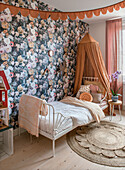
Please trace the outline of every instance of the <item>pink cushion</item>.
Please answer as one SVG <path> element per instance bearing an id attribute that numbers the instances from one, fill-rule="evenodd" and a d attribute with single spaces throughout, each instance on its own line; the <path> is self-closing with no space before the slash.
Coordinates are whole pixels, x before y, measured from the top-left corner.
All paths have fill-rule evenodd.
<path id="1" fill-rule="evenodd" d="M 96 85 L 91 84 L 90 87 L 91 94 L 92 93 L 96 93 L 99 89 L 100 88 Z"/>

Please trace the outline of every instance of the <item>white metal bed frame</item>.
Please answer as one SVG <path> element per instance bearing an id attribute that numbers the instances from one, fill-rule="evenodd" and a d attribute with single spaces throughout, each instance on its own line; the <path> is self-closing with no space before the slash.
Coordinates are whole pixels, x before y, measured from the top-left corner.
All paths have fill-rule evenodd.
<path id="1" fill-rule="evenodd" d="M 50 113 L 50 109 L 52 109 L 53 113 L 52 112 L 53 116 L 52 115 L 53 119 L 52 133 L 49 133 L 46 131 L 39 129 L 39 134 L 40 134 L 52 140 L 52 147 L 53 153 L 53 157 L 55 157 L 55 140 L 56 140 L 69 132 L 75 128 L 77 127 L 73 126 L 67 128 L 63 130 L 58 133 L 56 133 L 57 129 L 61 129 L 62 124 L 63 126 L 63 127 L 67 124 L 69 120 L 72 121 L 72 126 L 73 124 L 73 122 L 72 117 L 66 117 L 64 116 L 60 113 L 55 113 L 55 109 L 54 109 L 53 105 L 43 102 L 42 104 L 42 108 L 43 106 L 45 109 L 45 104 L 48 108 L 48 115 L 47 115 L 49 118 L 49 125 L 50 127 L 48 128 L 51 128 L 50 124 L 51 120 Z M 46 120 L 46 116 L 43 116 L 40 113 L 41 117 L 40 119 L 42 119 L 44 117 L 44 120 Z M 30 140 L 32 143 L 32 136 L 30 133 Z M 55 118 L 55 114 L 57 114 L 57 117 L 55 121 Z M 20 126 L 19 128 L 19 136 L 20 134 Z M 48 119 L 47 120 L 48 122 Z"/>
<path id="2" fill-rule="evenodd" d="M 60 113 L 55 113 L 55 109 L 54 108 L 51 104 L 45 103 L 45 105 L 47 105 L 49 109 L 48 108 L 49 112 L 48 110 L 49 118 L 49 123 L 50 121 L 50 108 L 52 108 L 53 112 L 53 126 L 52 133 L 50 134 L 42 130 L 39 131 L 40 134 L 52 140 L 53 155 L 55 158 L 55 140 L 56 140 L 64 135 L 75 128 L 75 126 L 72 126 L 58 133 L 56 133 L 57 129 L 61 128 L 62 123 L 63 125 L 63 126 L 67 124 L 69 119 L 71 119 L 71 120 L 73 119 L 70 117 L 65 117 Z M 55 121 L 55 118 L 55 114 L 57 114 L 57 117 Z M 43 116 L 41 116 L 41 120 L 42 118 Z M 72 121 L 72 125 L 73 123 L 73 121 Z M 46 119 L 46 116 L 44 116 L 45 117 Z M 50 126 L 50 123 L 49 124 Z"/>
<path id="3" fill-rule="evenodd" d="M 55 140 L 56 140 L 69 132 L 75 128 L 77 127 L 75 126 L 74 126 L 73 122 L 72 117 L 68 116 L 70 117 L 66 117 L 64 116 L 60 113 L 55 113 L 55 111 L 54 107 L 50 104 L 44 102 L 42 103 L 42 107 L 46 108 L 45 107 L 45 104 L 48 108 L 48 112 L 49 122 L 49 127 L 50 125 L 51 120 L 50 113 L 50 109 L 52 109 L 53 119 L 52 133 L 49 133 L 46 131 L 39 129 L 39 133 L 44 136 L 52 140 L 52 147 L 53 153 L 53 157 L 55 157 Z M 57 129 L 61 128 L 59 129 L 61 129 L 62 124 L 63 126 L 67 124 L 69 120 L 72 121 L 72 126 L 67 128 L 63 130 L 58 133 L 56 133 Z M 83 77 L 84 79 L 92 81 L 94 80 L 98 81 L 98 78 L 96 77 Z M 41 116 L 41 120 L 44 117 L 45 122 L 46 121 L 46 117 L 47 116 L 43 116 L 40 114 Z M 32 142 L 32 135 L 30 135 L 30 139 Z M 55 114 L 57 114 L 57 117 L 55 121 L 55 118 Z M 102 101 L 105 99 L 107 94 L 106 94 Z M 20 134 L 20 126 L 19 128 L 19 136 Z M 105 109 L 104 107 L 103 111 Z M 48 119 L 47 120 L 48 122 Z"/>

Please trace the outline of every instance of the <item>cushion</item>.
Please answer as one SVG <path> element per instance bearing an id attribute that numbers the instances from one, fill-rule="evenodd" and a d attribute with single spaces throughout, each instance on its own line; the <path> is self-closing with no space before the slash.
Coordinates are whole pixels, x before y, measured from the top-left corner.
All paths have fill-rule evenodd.
<path id="1" fill-rule="evenodd" d="M 99 87 L 96 85 L 90 84 L 90 89 L 91 93 L 97 93 L 99 91 Z"/>
<path id="2" fill-rule="evenodd" d="M 100 93 L 91 93 L 93 98 L 93 102 L 98 103 L 100 103 L 102 98 L 102 94 Z"/>
<path id="3" fill-rule="evenodd" d="M 48 106 L 46 104 L 42 104 L 41 108 L 40 113 L 42 116 L 47 116 L 48 112 Z M 43 102 L 43 103 L 47 103 L 44 99 Z"/>
<path id="4" fill-rule="evenodd" d="M 82 100 L 88 101 L 92 102 L 93 98 L 91 94 L 86 92 L 82 93 L 81 92 L 79 99 Z"/>
<path id="5" fill-rule="evenodd" d="M 84 85 L 91 85 L 91 84 L 95 85 L 99 87 L 98 92 L 103 93 L 104 93 L 104 89 L 101 83 L 97 81 L 92 81 L 84 80 Z"/>
<path id="6" fill-rule="evenodd" d="M 90 85 L 81 85 L 79 90 L 76 95 L 76 98 L 79 98 L 81 93 L 86 92 L 90 93 Z"/>

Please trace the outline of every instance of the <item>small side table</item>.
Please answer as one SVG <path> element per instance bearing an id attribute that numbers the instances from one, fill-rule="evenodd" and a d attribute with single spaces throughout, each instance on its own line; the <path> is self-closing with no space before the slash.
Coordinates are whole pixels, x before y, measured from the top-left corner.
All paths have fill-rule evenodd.
<path id="1" fill-rule="evenodd" d="M 108 102 L 110 106 L 110 118 L 109 118 L 111 122 L 114 111 L 114 106 L 117 105 L 118 105 L 119 109 L 120 119 L 121 122 L 121 112 L 120 105 L 122 105 L 122 101 L 120 100 L 116 101 L 118 102 L 113 102 L 112 100 L 108 100 Z M 111 110 L 111 106 L 113 106 L 112 112 Z"/>

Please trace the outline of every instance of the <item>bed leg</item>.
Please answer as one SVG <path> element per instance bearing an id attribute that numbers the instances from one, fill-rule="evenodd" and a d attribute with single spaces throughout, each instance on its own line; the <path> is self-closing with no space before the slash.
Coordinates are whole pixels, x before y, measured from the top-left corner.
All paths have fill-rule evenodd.
<path id="1" fill-rule="evenodd" d="M 55 140 L 53 140 L 53 157 L 55 157 Z"/>

